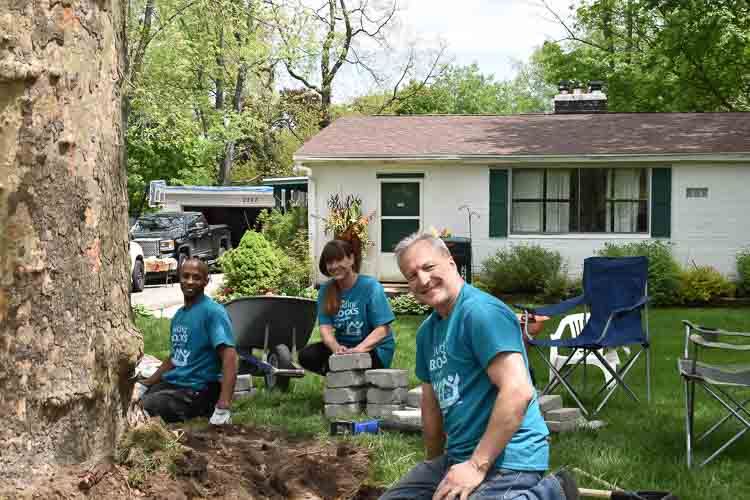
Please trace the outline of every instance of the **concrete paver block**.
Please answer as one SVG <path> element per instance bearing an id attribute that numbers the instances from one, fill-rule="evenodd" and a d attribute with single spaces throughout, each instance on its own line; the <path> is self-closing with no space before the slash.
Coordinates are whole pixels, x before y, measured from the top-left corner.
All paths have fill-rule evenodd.
<path id="1" fill-rule="evenodd" d="M 394 411 L 400 410 L 403 406 L 396 404 L 367 404 L 366 408 L 366 412 L 368 416 L 375 418 L 386 418 L 391 416 Z"/>
<path id="2" fill-rule="evenodd" d="M 421 417 L 421 410 L 397 410 L 392 412 L 390 419 L 394 421 L 411 425 L 422 426 Z"/>
<path id="3" fill-rule="evenodd" d="M 581 417 L 581 412 L 579 408 L 560 408 L 562 409 L 552 410 L 545 412 L 545 420 L 561 422 L 574 421 L 580 417 Z"/>
<path id="4" fill-rule="evenodd" d="M 367 389 L 363 388 L 345 388 L 328 388 L 324 390 L 324 402 L 327 404 L 341 404 L 362 402 L 366 400 Z"/>
<path id="5" fill-rule="evenodd" d="M 349 387 L 355 387 L 368 385 L 367 384 L 364 370 L 348 370 L 350 371 L 328 372 L 326 376 L 326 387 L 330 388 Z"/>
<path id="6" fill-rule="evenodd" d="M 538 398 L 538 402 L 541 412 L 544 413 L 553 410 L 561 409 L 563 407 L 562 398 L 560 395 L 543 395 Z"/>
<path id="7" fill-rule="evenodd" d="M 249 397 L 253 397 L 256 394 L 257 390 L 253 388 L 251 388 L 246 390 L 240 391 L 235 391 L 233 394 L 233 400 L 236 400 Z"/>
<path id="8" fill-rule="evenodd" d="M 238 375 L 236 378 L 235 389 L 234 387 L 235 392 L 246 391 L 253 388 L 252 376 L 248 374 L 244 375 Z"/>
<path id="9" fill-rule="evenodd" d="M 367 390 L 366 400 L 368 404 L 401 404 L 405 401 L 407 393 L 406 388 L 384 389 L 372 387 Z"/>
<path id="10" fill-rule="evenodd" d="M 353 354 L 345 354 L 333 355 L 329 357 L 329 369 L 334 372 L 354 370 L 364 370 L 369 369 L 372 365 L 372 360 L 369 353 L 357 353 Z"/>
<path id="11" fill-rule="evenodd" d="M 363 412 L 363 403 L 349 403 L 347 404 L 325 404 L 324 407 L 325 417 L 329 419 L 347 418 L 357 416 Z"/>
<path id="12" fill-rule="evenodd" d="M 578 422 L 574 419 L 575 420 L 561 421 L 546 421 L 546 424 L 550 432 L 558 432 L 556 433 L 564 432 L 568 432 L 576 430 L 578 426 Z"/>
<path id="13" fill-rule="evenodd" d="M 408 375 L 406 370 L 394 369 L 372 369 L 365 372 L 367 382 L 370 384 L 380 388 L 386 388 L 408 387 Z"/>
<path id="14" fill-rule="evenodd" d="M 419 386 L 415 388 L 408 391 L 407 398 L 407 406 L 415 408 L 421 408 L 422 386 Z"/>

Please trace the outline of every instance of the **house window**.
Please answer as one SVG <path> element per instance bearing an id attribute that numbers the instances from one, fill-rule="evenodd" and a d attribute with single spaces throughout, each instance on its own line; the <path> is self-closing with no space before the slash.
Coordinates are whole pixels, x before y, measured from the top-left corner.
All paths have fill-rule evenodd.
<path id="1" fill-rule="evenodd" d="M 641 168 L 588 168 L 574 169 L 557 168 L 553 169 L 514 169 L 512 175 L 512 196 L 511 227 L 513 233 L 527 234 L 542 233 L 554 234 L 573 233 L 646 233 L 648 229 L 648 170 Z"/>

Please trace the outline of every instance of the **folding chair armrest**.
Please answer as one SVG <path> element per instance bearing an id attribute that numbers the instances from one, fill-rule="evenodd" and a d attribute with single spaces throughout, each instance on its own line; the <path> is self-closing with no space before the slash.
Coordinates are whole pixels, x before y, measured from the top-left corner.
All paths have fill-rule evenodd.
<path id="1" fill-rule="evenodd" d="M 604 328 L 601 334 L 596 341 L 598 343 L 602 341 L 605 337 L 612 321 L 614 319 L 622 315 L 642 307 L 650 300 L 650 296 L 644 296 L 635 303 L 629 306 L 624 307 L 613 310 L 610 314 L 608 318 Z"/>
<path id="2" fill-rule="evenodd" d="M 635 303 L 635 304 L 628 306 L 616 309 L 612 311 L 612 315 L 617 316 L 633 311 L 643 306 L 650 300 L 650 296 L 644 296 Z"/>
<path id="3" fill-rule="evenodd" d="M 688 358 L 688 345 L 692 343 L 699 346 L 710 348 L 725 349 L 739 351 L 750 351 L 750 333 L 742 332 L 731 332 L 727 331 L 694 324 L 687 320 L 682 320 L 686 327 L 685 348 L 685 357 Z M 721 341 L 720 337 L 731 338 L 744 343 L 733 343 Z"/>
<path id="4" fill-rule="evenodd" d="M 553 317 L 551 316 L 557 316 L 566 312 L 585 302 L 585 296 L 581 295 L 564 301 L 557 304 L 543 306 L 535 308 L 532 308 L 528 306 L 514 304 L 515 307 L 531 314 Z"/>
<path id="5" fill-rule="evenodd" d="M 682 320 L 683 324 L 689 327 L 690 329 L 695 330 L 703 334 L 710 336 L 720 336 L 741 337 L 745 337 L 750 338 L 750 332 L 734 332 L 708 327 L 701 325 L 696 325 L 688 320 Z"/>

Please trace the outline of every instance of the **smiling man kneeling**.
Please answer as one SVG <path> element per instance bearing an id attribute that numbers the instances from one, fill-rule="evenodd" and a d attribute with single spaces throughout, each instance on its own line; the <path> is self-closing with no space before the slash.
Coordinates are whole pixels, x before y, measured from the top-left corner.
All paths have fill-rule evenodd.
<path id="1" fill-rule="evenodd" d="M 418 499 L 451 500 L 507 499 L 554 500 L 577 498 L 577 490 L 567 475 L 545 475 L 549 458 L 548 430 L 540 412 L 536 392 L 531 382 L 519 323 L 514 313 L 498 299 L 464 283 L 444 242 L 428 234 L 415 234 L 398 243 L 395 250 L 400 269 L 416 299 L 435 309 L 418 330 L 416 344 L 416 375 L 423 382 L 421 407 L 426 458 L 382 496 L 381 500 L 413 500 Z"/>
<path id="2" fill-rule="evenodd" d="M 184 262 L 180 270 L 180 284 L 184 299 L 184 306 L 178 310 L 171 322 L 170 335 L 170 356 L 155 373 L 135 388 L 142 400 L 144 409 L 150 416 L 159 416 L 167 423 L 182 421 L 193 418 L 211 416 L 210 422 L 216 426 L 230 422 L 230 407 L 236 379 L 238 361 L 230 320 L 224 308 L 203 293 L 208 281 L 208 266 L 196 257 Z"/>

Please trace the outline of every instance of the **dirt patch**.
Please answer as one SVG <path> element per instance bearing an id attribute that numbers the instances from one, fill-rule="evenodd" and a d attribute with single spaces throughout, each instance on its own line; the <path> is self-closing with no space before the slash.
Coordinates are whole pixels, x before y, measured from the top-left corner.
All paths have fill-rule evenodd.
<path id="1" fill-rule="evenodd" d="M 378 498 L 383 491 L 363 484 L 369 473 L 369 458 L 366 452 L 348 443 L 323 443 L 312 440 L 297 440 L 263 429 L 241 426 L 226 426 L 222 428 L 212 427 L 177 432 L 182 452 L 170 464 L 167 471 L 159 470 L 151 474 L 142 474 L 132 466 L 113 464 L 99 465 L 97 470 L 74 466 L 59 469 L 54 476 L 21 491 L 0 493 L 0 497 L 60 500 L 84 498 L 95 499 L 146 498 L 164 500 L 212 499 L 255 500 L 331 500 L 338 499 L 369 500 Z M 90 479 L 95 471 L 102 478 L 84 493 L 78 485 L 83 479 Z"/>

